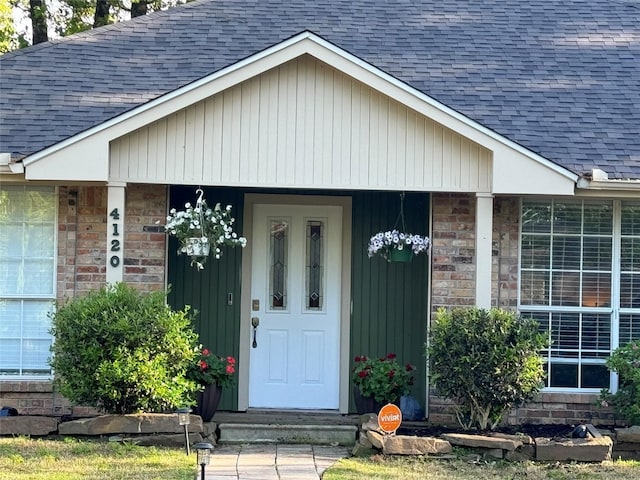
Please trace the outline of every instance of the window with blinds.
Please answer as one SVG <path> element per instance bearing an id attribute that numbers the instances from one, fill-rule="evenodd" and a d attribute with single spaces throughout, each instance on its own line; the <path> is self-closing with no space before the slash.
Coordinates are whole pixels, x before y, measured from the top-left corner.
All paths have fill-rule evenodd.
<path id="1" fill-rule="evenodd" d="M 601 389 L 610 385 L 610 375 L 604 363 L 614 348 L 640 336 L 640 301 L 637 297 L 640 282 L 640 206 L 617 201 L 567 200 L 527 201 L 522 203 L 519 307 L 522 314 L 540 321 L 540 329 L 548 333 L 550 344 L 545 352 L 548 388 L 571 389 Z"/>
<path id="2" fill-rule="evenodd" d="M 0 376 L 11 377 L 32 377 L 49 376 L 51 372 L 47 362 L 52 339 L 49 333 L 50 323 L 48 315 L 52 310 L 55 297 L 56 247 L 56 193 L 54 187 L 5 186 L 0 186 Z"/>

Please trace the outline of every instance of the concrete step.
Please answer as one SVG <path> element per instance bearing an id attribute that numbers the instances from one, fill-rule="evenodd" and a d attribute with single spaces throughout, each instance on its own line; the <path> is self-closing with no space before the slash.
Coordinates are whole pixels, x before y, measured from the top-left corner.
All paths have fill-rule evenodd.
<path id="1" fill-rule="evenodd" d="M 219 433 L 218 444 L 271 443 L 301 444 L 324 445 L 331 445 L 354 446 L 356 439 L 357 429 L 356 425 L 329 425 L 299 424 L 273 424 L 239 423 L 218 423 Z"/>

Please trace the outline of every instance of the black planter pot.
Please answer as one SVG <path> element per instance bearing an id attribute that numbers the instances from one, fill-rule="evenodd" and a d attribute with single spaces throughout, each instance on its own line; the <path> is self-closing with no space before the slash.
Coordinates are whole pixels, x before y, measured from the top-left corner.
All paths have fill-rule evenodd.
<path id="1" fill-rule="evenodd" d="M 353 386 L 353 392 L 357 413 L 361 415 L 367 413 L 373 413 L 378 414 L 380 410 L 387 402 L 376 402 L 373 397 L 364 397 L 357 386 Z"/>
<path id="2" fill-rule="evenodd" d="M 222 387 L 217 385 L 207 385 L 203 391 L 197 393 L 196 400 L 196 406 L 194 410 L 194 414 L 199 415 L 204 422 L 210 422 L 218 408 L 222 392 Z"/>

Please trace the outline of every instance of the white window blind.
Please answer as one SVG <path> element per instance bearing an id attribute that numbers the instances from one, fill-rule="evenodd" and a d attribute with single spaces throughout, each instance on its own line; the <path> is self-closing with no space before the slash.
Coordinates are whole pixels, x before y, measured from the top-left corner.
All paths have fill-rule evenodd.
<path id="1" fill-rule="evenodd" d="M 55 295 L 56 247 L 56 193 L 54 187 L 4 186 L 0 187 L 0 376 L 11 377 L 47 376 L 51 374 L 47 361 L 52 340 L 49 332 L 49 314 L 52 309 Z"/>
<path id="2" fill-rule="evenodd" d="M 540 321 L 540 329 L 548 333 L 550 344 L 546 352 L 547 388 L 570 389 L 599 389 L 610 386 L 610 374 L 604 364 L 614 345 L 613 329 L 617 327 L 621 343 L 625 339 L 637 338 L 640 333 L 640 313 L 616 316 L 621 302 L 631 303 L 631 292 L 639 286 L 640 260 L 634 266 L 633 240 L 637 242 L 640 234 L 640 219 L 637 205 L 627 205 L 617 201 L 567 200 L 527 201 L 522 204 L 519 307 L 522 314 Z M 627 289 L 629 293 L 621 296 L 615 287 L 617 278 L 621 278 L 622 290 Z M 620 252 L 614 251 L 620 238 L 623 246 Z M 622 257 L 622 270 L 615 260 Z M 630 238 L 625 242 L 625 230 Z M 624 265 L 629 265 L 625 274 Z"/>

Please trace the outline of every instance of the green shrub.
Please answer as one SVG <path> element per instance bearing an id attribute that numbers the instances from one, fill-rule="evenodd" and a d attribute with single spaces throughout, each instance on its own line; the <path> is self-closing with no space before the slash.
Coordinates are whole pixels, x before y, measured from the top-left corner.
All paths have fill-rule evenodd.
<path id="1" fill-rule="evenodd" d="M 603 407 L 612 406 L 616 414 L 620 416 L 631 424 L 635 425 L 640 424 L 640 341 L 636 340 L 614 350 L 611 355 L 607 360 L 606 365 L 610 370 L 619 374 L 619 384 L 617 392 L 613 395 L 607 388 L 602 391 L 600 400 Z"/>
<path id="2" fill-rule="evenodd" d="M 173 311 L 166 304 L 165 292 L 143 294 L 121 283 L 100 290 L 61 305 L 53 315 L 51 332 L 55 339 L 50 362 L 55 374 L 55 382 L 62 394 L 74 403 L 93 406 L 108 413 L 161 412 L 189 404 L 197 388 L 196 383 L 186 378 L 185 374 L 197 351 L 197 335 L 192 328 L 188 308 L 182 311 Z"/>
<path id="3" fill-rule="evenodd" d="M 427 349 L 431 380 L 438 394 L 453 401 L 457 419 L 464 428 L 494 429 L 507 411 L 530 399 L 540 390 L 544 376 L 543 361 L 538 352 L 546 346 L 546 337 L 538 331 L 538 322 L 523 319 L 515 313 L 500 309 L 458 308 L 450 311 L 439 309 L 431 327 Z"/>

